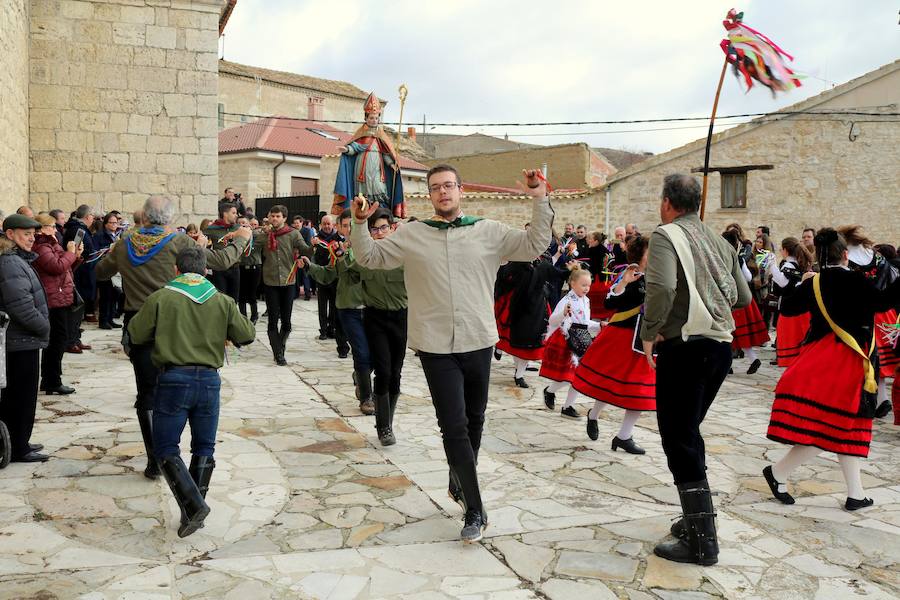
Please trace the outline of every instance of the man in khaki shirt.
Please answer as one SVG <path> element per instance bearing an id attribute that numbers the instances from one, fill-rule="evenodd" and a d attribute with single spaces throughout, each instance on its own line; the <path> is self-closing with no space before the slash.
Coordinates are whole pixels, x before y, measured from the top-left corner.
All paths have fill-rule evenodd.
<path id="1" fill-rule="evenodd" d="M 518 185 L 532 200 L 531 228 L 519 231 L 499 222 L 461 214 L 460 201 L 463 195 L 459 173 L 449 165 L 437 165 L 428 172 L 427 180 L 435 215 L 430 219 L 406 224 L 389 237 L 376 241 L 372 239 L 365 220 L 378 206 L 367 207 L 360 196 L 354 200 L 354 223 L 350 235 L 357 262 L 370 269 L 404 268 L 408 299 L 408 345 L 419 353 L 436 412 L 450 469 L 450 496 L 462 504 L 466 512 L 461 538 L 466 542 L 480 541 L 488 520 L 481 501 L 476 471 L 487 400 L 492 347 L 498 340 L 493 311 L 493 289 L 498 268 L 503 261 L 531 261 L 545 250 L 550 242 L 553 213 L 548 200 L 546 186 L 539 171 L 525 171 L 527 186 Z"/>

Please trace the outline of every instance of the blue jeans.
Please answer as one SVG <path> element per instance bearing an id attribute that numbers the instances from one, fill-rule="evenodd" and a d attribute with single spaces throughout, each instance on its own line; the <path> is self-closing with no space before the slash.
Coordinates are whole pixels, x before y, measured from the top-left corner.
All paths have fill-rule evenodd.
<path id="1" fill-rule="evenodd" d="M 369 372 L 371 369 L 371 363 L 368 343 L 363 324 L 363 313 L 362 309 L 337 309 L 337 315 L 346 337 L 349 342 L 352 352 L 353 361 L 355 370 Z"/>
<path id="2" fill-rule="evenodd" d="M 153 416 L 153 431 L 154 453 L 157 459 L 180 454 L 179 442 L 185 426 L 189 421 L 191 430 L 191 454 L 198 456 L 213 457 L 219 413 L 220 377 L 216 369 L 189 366 L 181 367 L 176 366 L 160 372 L 156 389 Z"/>

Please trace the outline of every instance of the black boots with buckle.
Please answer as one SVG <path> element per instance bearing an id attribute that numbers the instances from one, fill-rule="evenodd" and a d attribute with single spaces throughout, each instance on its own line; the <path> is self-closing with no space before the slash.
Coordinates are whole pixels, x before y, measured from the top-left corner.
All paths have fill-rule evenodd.
<path id="1" fill-rule="evenodd" d="M 708 483 L 706 479 L 700 481 L 677 485 L 684 518 L 673 525 L 672 532 L 677 535 L 683 531 L 683 535 L 672 542 L 663 542 L 654 547 L 654 553 L 662 558 L 676 562 L 691 563 L 707 566 L 716 564 L 719 551 L 715 525 L 715 513 Z"/>

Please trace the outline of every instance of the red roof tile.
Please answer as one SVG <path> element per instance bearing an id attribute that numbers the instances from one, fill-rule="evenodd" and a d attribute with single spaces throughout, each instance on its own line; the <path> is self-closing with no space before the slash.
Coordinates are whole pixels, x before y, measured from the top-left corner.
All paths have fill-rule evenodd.
<path id="1" fill-rule="evenodd" d="M 326 155 L 339 153 L 337 148 L 350 140 L 351 134 L 326 124 L 311 121 L 280 117 L 268 117 L 257 121 L 219 131 L 219 154 L 259 150 L 319 158 Z M 429 167 L 400 155 L 400 166 L 405 169 L 427 171 Z"/>

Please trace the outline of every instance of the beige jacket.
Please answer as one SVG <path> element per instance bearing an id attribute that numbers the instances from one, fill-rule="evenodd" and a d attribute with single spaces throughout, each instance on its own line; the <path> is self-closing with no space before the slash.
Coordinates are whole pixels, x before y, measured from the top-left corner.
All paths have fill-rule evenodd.
<path id="1" fill-rule="evenodd" d="M 366 224 L 352 223 L 351 239 L 356 259 L 362 266 L 372 269 L 404 268 L 408 300 L 408 347 L 424 352 L 442 354 L 470 352 L 492 346 L 498 341 L 493 304 L 493 290 L 499 265 L 505 261 L 531 261 L 545 251 L 550 243 L 553 212 L 548 199 L 534 199 L 530 229 L 518 230 L 496 221 L 484 219 L 470 226 L 440 229 L 418 222 L 403 225 L 391 236 L 376 242 L 371 237 Z"/>

